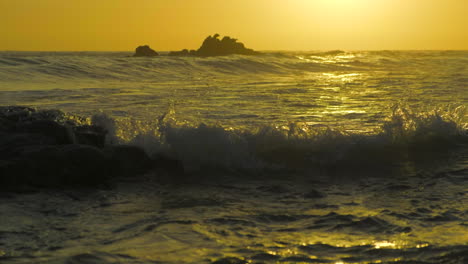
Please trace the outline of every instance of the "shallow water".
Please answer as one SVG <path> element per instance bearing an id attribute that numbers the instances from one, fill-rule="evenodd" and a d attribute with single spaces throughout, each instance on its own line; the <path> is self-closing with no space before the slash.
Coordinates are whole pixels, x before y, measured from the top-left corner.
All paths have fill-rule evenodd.
<path id="1" fill-rule="evenodd" d="M 122 182 L 110 190 L 72 191 L 68 190 L 9 195 L 2 197 L 1 210 L 3 216 L 0 221 L 1 231 L 0 241 L 2 257 L 5 263 L 205 263 L 228 256 L 260 263 L 411 263 L 464 263 L 468 252 L 467 237 L 467 172 L 465 163 L 453 170 L 433 175 L 417 175 L 404 179 L 369 177 L 354 180 L 301 178 L 285 180 L 270 179 L 271 175 L 265 174 L 263 179 L 238 181 L 232 178 L 195 184 L 161 185 L 144 178 L 134 182 Z"/>
<path id="2" fill-rule="evenodd" d="M 108 128 L 107 144 L 130 144 L 140 146 L 150 154 L 160 153 L 181 161 L 186 175 L 172 175 L 159 171 L 124 179 L 115 179 L 109 186 L 90 189 L 29 189 L 22 193 L 0 193 L 0 261 L 6 263 L 208 263 L 227 257 L 259 263 L 466 263 L 468 252 L 467 206 L 468 184 L 467 121 L 466 108 L 468 100 L 468 51 L 425 51 L 397 52 L 391 51 L 333 52 L 270 53 L 259 56 L 234 56 L 210 58 L 132 58 L 130 53 L 88 53 L 0 52 L 0 105 L 21 105 L 64 111 L 67 117 L 80 122 L 99 125 Z"/>

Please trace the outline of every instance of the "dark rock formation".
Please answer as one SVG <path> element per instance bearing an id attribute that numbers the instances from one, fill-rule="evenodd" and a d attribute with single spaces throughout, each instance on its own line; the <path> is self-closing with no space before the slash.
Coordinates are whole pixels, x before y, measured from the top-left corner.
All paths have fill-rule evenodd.
<path id="1" fill-rule="evenodd" d="M 111 146 L 106 146 L 104 150 L 108 159 L 109 159 L 113 175 L 124 176 L 130 176 L 138 174 L 144 173 L 153 168 L 153 163 L 148 156 L 144 150 L 136 146 L 124 145 L 115 145 Z"/>
<path id="2" fill-rule="evenodd" d="M 97 123 L 92 125 L 82 125 L 79 117 L 71 117 L 58 110 L 36 110 L 31 108 L 15 106 L 11 107 L 0 107 L 0 190 L 16 190 L 25 186 L 45 187 L 80 186 L 94 186 L 109 183 L 112 178 L 124 176 L 136 176 L 152 170 L 173 176 L 179 176 L 183 174 L 183 164 L 179 161 L 160 154 L 150 158 L 143 149 L 136 146 L 110 144 L 106 144 L 106 138 L 108 131 Z"/>
<path id="3" fill-rule="evenodd" d="M 244 44 L 236 41 L 238 40 L 227 36 L 223 37 L 220 41 L 218 33 L 213 36 L 208 36 L 204 41 L 201 47 L 198 49 L 197 54 L 199 56 L 218 56 L 236 54 L 249 55 L 253 55 L 257 53 L 251 49 L 245 48 Z"/>
<path id="4" fill-rule="evenodd" d="M 215 34 L 214 36 L 208 36 L 204 41 L 199 49 L 195 51 L 195 50 L 188 51 L 187 49 L 181 50 L 183 51 L 170 52 L 168 56 L 198 56 L 202 57 L 215 56 L 221 56 L 237 54 L 242 55 L 255 55 L 259 53 L 251 49 L 246 48 L 243 43 L 237 41 L 237 39 L 226 36 L 221 39 L 219 34 Z"/>
<path id="5" fill-rule="evenodd" d="M 173 51 L 169 52 L 168 56 L 195 56 L 197 55 L 197 51 L 195 50 L 191 50 L 189 51 L 188 49 L 184 49 L 180 51 Z"/>
<path id="6" fill-rule="evenodd" d="M 135 53 L 133 56 L 136 57 L 151 57 L 158 56 L 159 54 L 148 46 L 149 45 L 143 45 L 145 46 L 140 46 L 136 48 Z"/>
<path id="7" fill-rule="evenodd" d="M 73 143 L 73 139 L 70 131 L 63 125 L 58 123 L 51 120 L 32 120 L 34 121 L 22 122 L 18 123 L 16 126 L 15 132 L 20 133 L 24 133 L 37 135 L 41 135 L 54 141 L 58 144 L 69 144 Z"/>
<path id="8" fill-rule="evenodd" d="M 77 126 L 73 128 L 76 143 L 87 145 L 95 146 L 100 148 L 104 147 L 105 142 L 107 133 L 107 131 L 103 128 L 99 126 L 95 125 L 85 125 L 81 126 Z"/>

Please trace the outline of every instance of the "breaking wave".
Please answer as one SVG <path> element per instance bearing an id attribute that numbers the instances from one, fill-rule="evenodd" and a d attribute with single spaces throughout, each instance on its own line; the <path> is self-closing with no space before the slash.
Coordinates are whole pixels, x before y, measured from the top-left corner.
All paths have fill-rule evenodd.
<path id="1" fill-rule="evenodd" d="M 331 173 L 337 170 L 364 169 L 429 160 L 457 149 L 464 149 L 468 143 L 467 124 L 462 121 L 466 114 L 466 107 L 439 108 L 424 112 L 417 112 L 397 104 L 391 113 L 383 122 L 380 128 L 372 133 L 350 133 L 325 126 L 314 126 L 298 123 L 292 123 L 285 125 L 266 126 L 248 129 L 239 129 L 218 125 L 194 124 L 176 119 L 173 112 L 168 112 L 155 120 L 144 121 L 127 118 L 114 119 L 102 113 L 86 118 L 65 114 L 58 110 L 46 110 L 23 114 L 26 116 L 31 115 L 36 119 L 52 119 L 56 122 L 100 127 L 107 131 L 106 145 L 133 145 L 144 149 L 149 156 L 163 155 L 182 162 L 186 171 L 192 171 L 204 168 L 220 168 L 233 170 L 270 168 L 319 169 Z"/>
<path id="2" fill-rule="evenodd" d="M 467 124 L 462 122 L 466 114 L 466 107 L 461 106 L 448 109 L 436 109 L 426 112 L 414 112 L 410 109 L 398 105 L 393 107 L 392 113 L 383 122 L 380 128 L 373 133 L 363 134 L 355 134 L 324 126 L 314 126 L 298 123 L 280 126 L 266 126 L 245 130 L 202 124 L 195 125 L 178 121 L 168 114 L 153 122 L 121 120 L 108 129 L 114 131 L 114 140 L 139 146 L 151 154 L 161 152 L 183 161 L 188 167 L 205 165 L 232 168 L 251 168 L 274 165 L 278 167 L 306 168 L 310 167 L 337 168 L 337 165 L 369 166 L 395 162 L 405 162 L 417 159 L 418 155 L 439 154 L 466 145 L 468 141 Z M 96 115 L 94 121 L 99 124 L 99 119 Z"/>

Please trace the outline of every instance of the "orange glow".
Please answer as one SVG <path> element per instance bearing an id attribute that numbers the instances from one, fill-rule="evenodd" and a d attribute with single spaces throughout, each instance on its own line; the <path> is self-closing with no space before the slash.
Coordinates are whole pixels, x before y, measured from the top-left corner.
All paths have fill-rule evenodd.
<path id="1" fill-rule="evenodd" d="M 279 0 L 240 0 L 232 1 L 210 0 L 72 0 L 0 0 L 0 50 L 133 50 L 137 45 L 148 44 L 158 50 L 178 50 L 184 48 L 198 48 L 201 42 L 207 35 L 218 33 L 238 38 L 249 47 L 259 50 L 321 50 L 340 49 L 355 50 L 378 49 L 468 49 L 468 1 L 464 0 Z"/>

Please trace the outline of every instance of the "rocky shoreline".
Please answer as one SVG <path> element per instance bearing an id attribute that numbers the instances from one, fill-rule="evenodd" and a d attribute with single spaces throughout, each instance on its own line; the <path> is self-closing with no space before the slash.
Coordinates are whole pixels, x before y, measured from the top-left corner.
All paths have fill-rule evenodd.
<path id="1" fill-rule="evenodd" d="M 51 188 L 65 186 L 94 186 L 106 184 L 116 177 L 131 177 L 149 172 L 153 170 L 162 171 L 172 174 L 183 174 L 183 168 L 182 163 L 160 154 L 150 156 L 142 149 L 135 146 L 113 143 L 106 129 L 99 120 L 92 120 L 91 124 L 82 124 L 79 117 L 70 118 L 60 111 L 56 110 L 37 110 L 32 108 L 19 106 L 0 107 L 0 190 L 15 190 L 27 186 Z"/>

